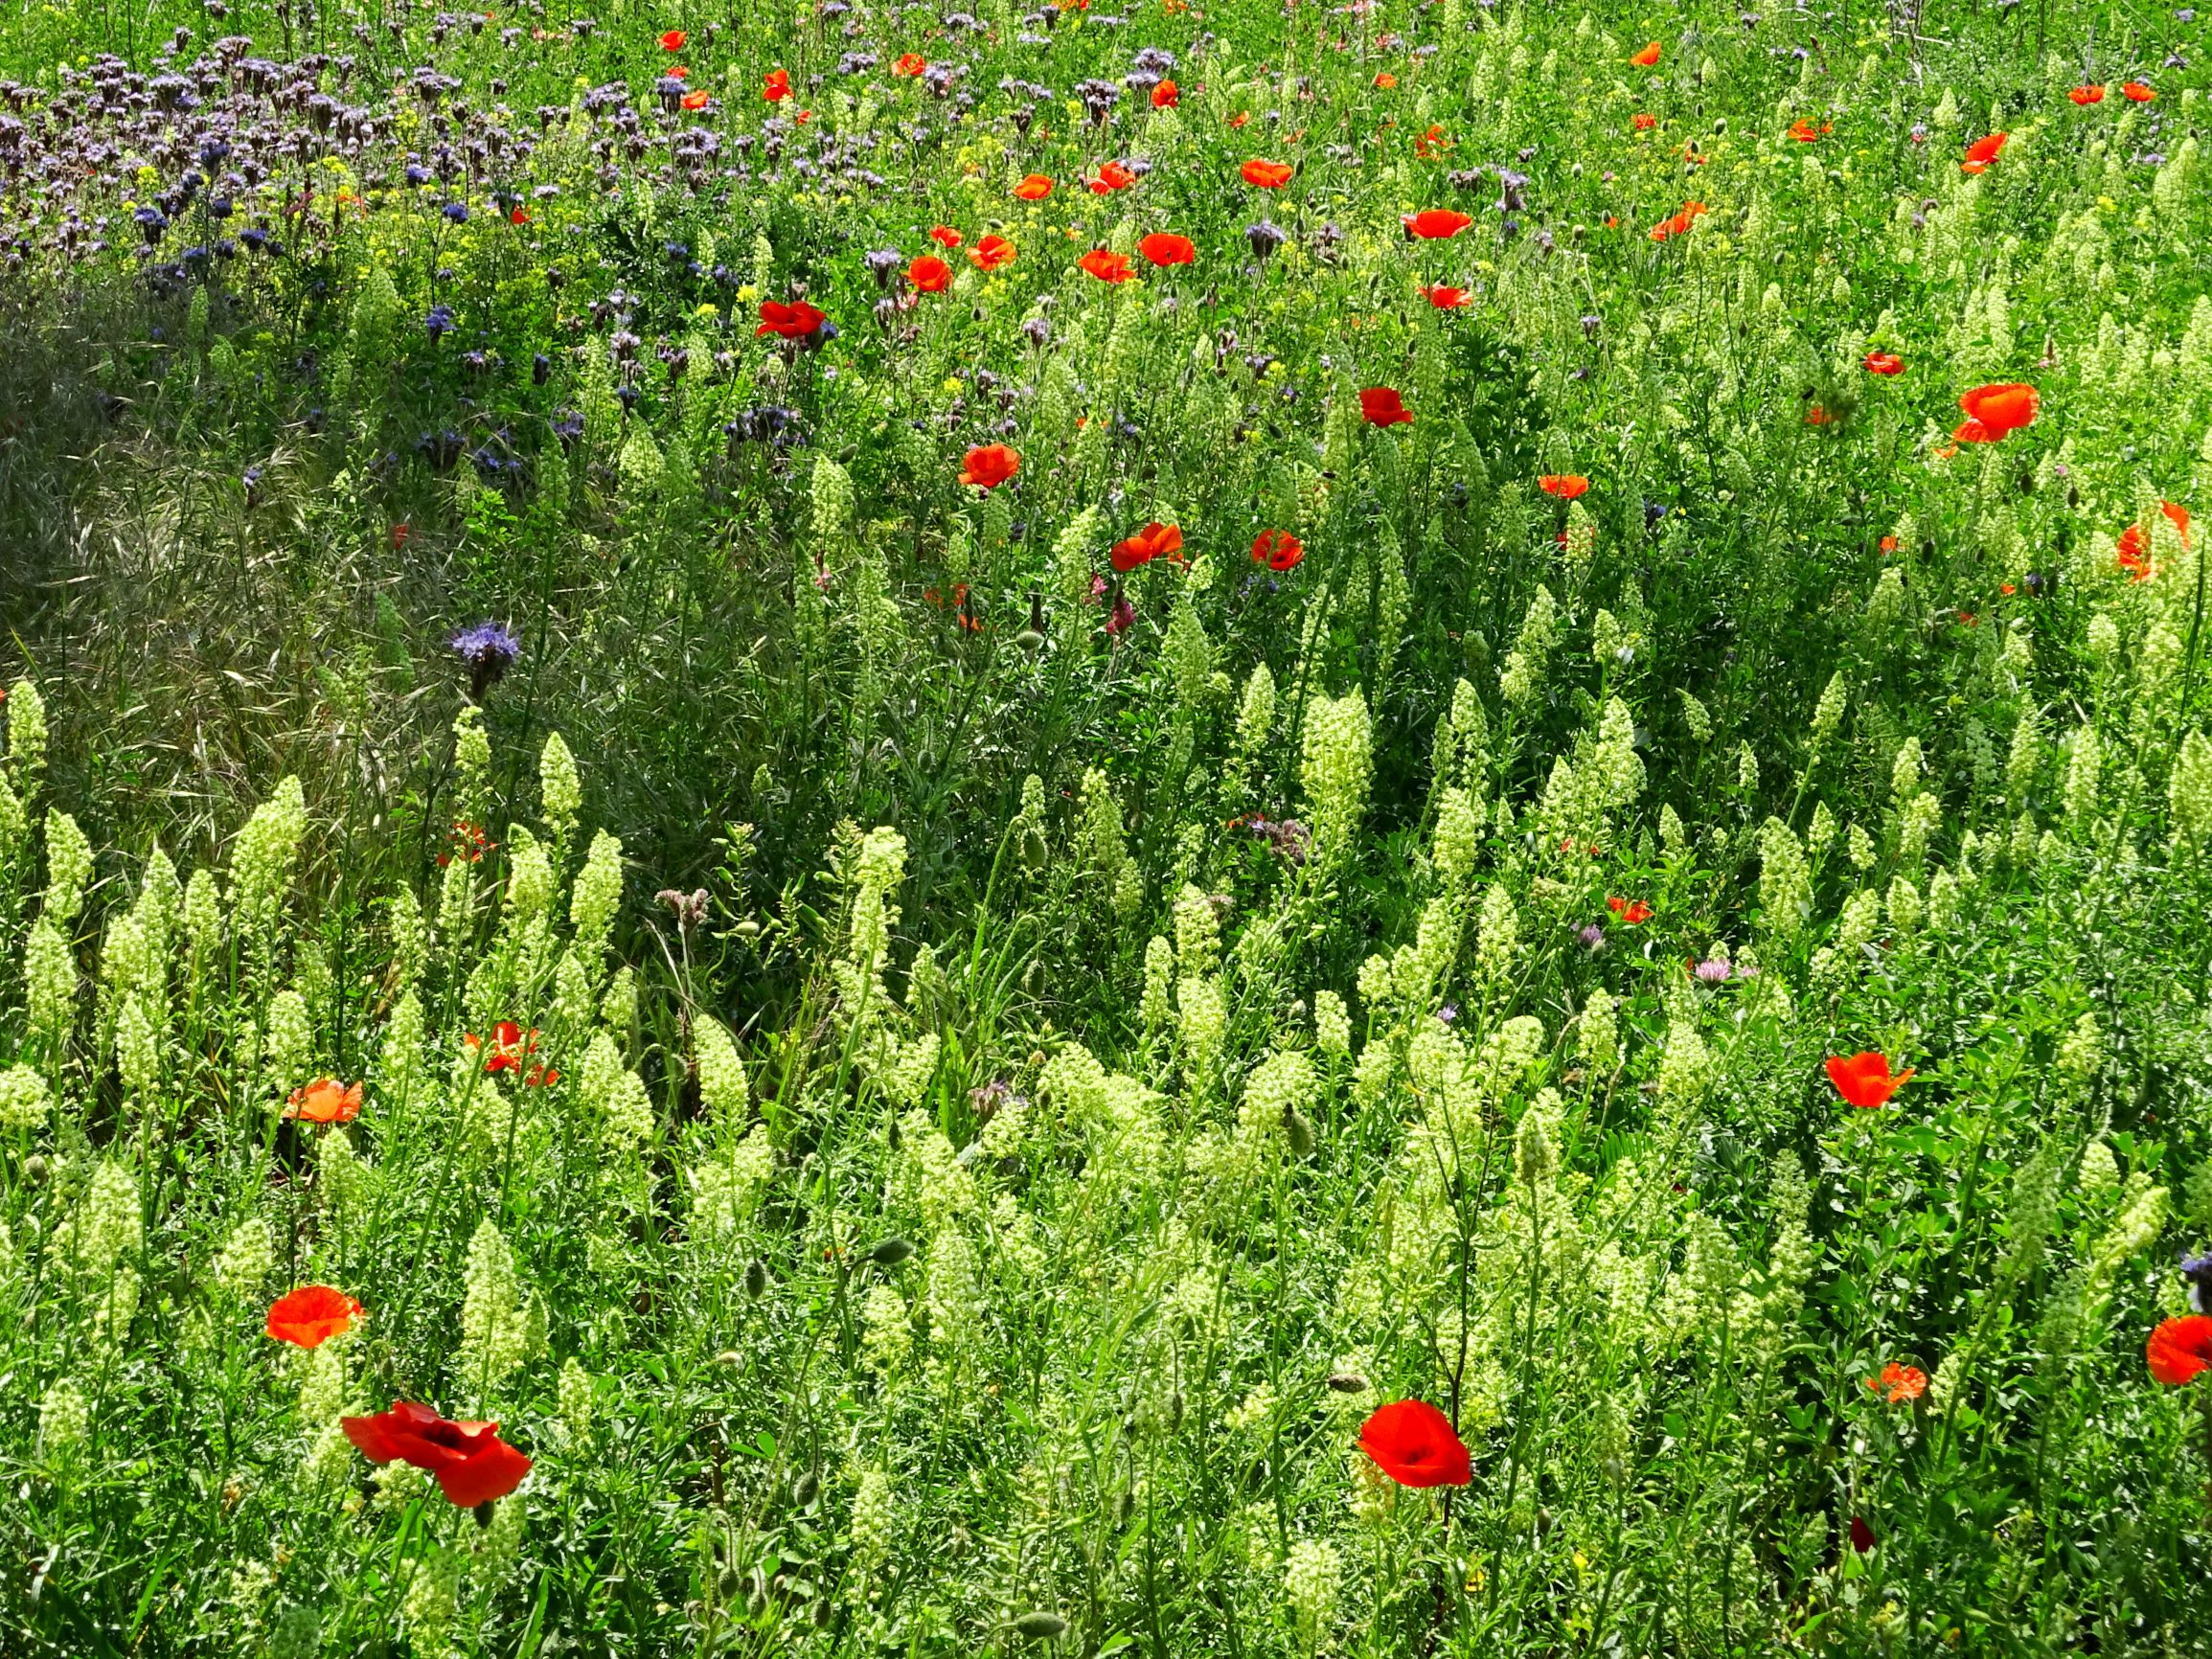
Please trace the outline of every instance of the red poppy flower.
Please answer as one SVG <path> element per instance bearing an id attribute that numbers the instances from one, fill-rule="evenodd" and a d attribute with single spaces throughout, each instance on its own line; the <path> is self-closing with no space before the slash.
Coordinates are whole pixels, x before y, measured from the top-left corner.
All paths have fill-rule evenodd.
<path id="1" fill-rule="evenodd" d="M 358 1081 L 348 1087 L 326 1076 L 293 1091 L 283 1113 L 284 1117 L 317 1124 L 352 1122 L 358 1114 L 362 1102 L 363 1085 Z"/>
<path id="2" fill-rule="evenodd" d="M 2212 1368 L 2212 1317 L 2195 1314 L 2164 1319 L 2154 1330 L 2146 1342 L 2146 1359 L 2150 1371 L 2155 1380 L 2168 1385 L 2185 1385 L 2201 1372 Z"/>
<path id="3" fill-rule="evenodd" d="M 1655 913 L 1648 903 L 1640 899 L 1632 900 L 1617 896 L 1609 896 L 1607 900 L 1608 909 L 1625 925 L 1638 925 L 1648 920 Z"/>
<path id="4" fill-rule="evenodd" d="M 1434 159 L 1452 148 L 1452 141 L 1448 138 L 1440 125 L 1432 124 L 1423 135 L 1416 139 L 1414 148 L 1417 157 L 1423 159 Z"/>
<path id="5" fill-rule="evenodd" d="M 1404 405 L 1400 393 L 1391 387 L 1362 389 L 1359 394 L 1362 417 L 1370 424 L 1384 427 L 1400 423 L 1411 423 L 1415 417 Z"/>
<path id="6" fill-rule="evenodd" d="M 1187 238 L 1170 233 L 1152 233 L 1138 241 L 1138 253 L 1153 265 L 1160 266 L 1194 263 L 1196 255 L 1195 244 Z"/>
<path id="7" fill-rule="evenodd" d="M 1926 1393 L 1928 1381 L 1927 1375 L 1917 1368 L 1893 1361 L 1885 1364 L 1879 1377 L 1864 1378 L 1865 1386 L 1871 1391 L 1884 1395 L 1888 1403 L 1897 1404 L 1918 1399 Z"/>
<path id="8" fill-rule="evenodd" d="M 513 1021 L 499 1021 L 494 1027 L 493 1051 L 484 1066 L 487 1074 L 509 1070 L 522 1072 L 524 1059 L 536 1052 L 539 1032 L 534 1027 L 526 1034 Z M 481 1039 L 473 1033 L 466 1033 L 464 1044 L 473 1051 L 482 1048 Z"/>
<path id="9" fill-rule="evenodd" d="M 1151 96 L 1152 106 L 1155 108 L 1170 108 L 1177 105 L 1179 91 L 1176 82 L 1171 79 L 1163 79 L 1153 86 Z"/>
<path id="10" fill-rule="evenodd" d="M 1808 144 L 1814 143 L 1832 130 L 1832 125 L 1825 124 L 1816 126 L 1811 120 L 1801 119 L 1791 125 L 1789 135 L 1795 141 Z"/>
<path id="11" fill-rule="evenodd" d="M 1241 169 L 1241 175 L 1247 184 L 1263 189 L 1279 189 L 1288 183 L 1293 174 L 1293 168 L 1288 165 L 1254 158 L 1245 160 Z"/>
<path id="12" fill-rule="evenodd" d="M 1379 89 L 1387 90 L 1394 89 L 1399 84 L 1395 75 L 1385 71 L 1378 73 L 1374 79 L 1373 85 Z"/>
<path id="13" fill-rule="evenodd" d="M 1817 426 L 1831 423 L 1832 417 L 1824 407 L 1815 405 L 1808 409 L 1804 417 L 1804 423 Z"/>
<path id="14" fill-rule="evenodd" d="M 1857 1553 L 1863 1554 L 1870 1552 L 1875 1546 L 1878 1540 L 1872 1529 L 1862 1517 L 1854 1514 L 1849 1528 L 1850 1542 Z"/>
<path id="15" fill-rule="evenodd" d="M 1977 140 L 1969 147 L 1961 166 L 1963 172 L 1977 173 L 1985 170 L 1996 158 L 2008 141 L 2009 133 L 2000 130 Z"/>
<path id="16" fill-rule="evenodd" d="M 2149 537 L 2143 526 L 2132 524 L 2123 531 L 2117 541 L 2118 564 L 2137 581 L 2154 574 Z M 2185 548 L 2189 538 L 2190 514 L 2184 507 L 2169 502 L 2161 502 L 2161 513 L 2177 528 Z"/>
<path id="17" fill-rule="evenodd" d="M 1304 549 L 1300 540 L 1288 531 L 1266 530 L 1254 539 L 1250 552 L 1252 559 L 1277 572 L 1286 572 L 1295 567 L 1304 557 Z"/>
<path id="18" fill-rule="evenodd" d="M 1020 456 L 1016 450 L 1002 443 L 967 450 L 959 483 L 987 489 L 994 488 L 1015 476 L 1020 466 Z"/>
<path id="19" fill-rule="evenodd" d="M 1877 351 L 1869 351 L 1862 361 L 1865 371 L 1880 375 L 1889 376 L 1902 374 L 1905 366 L 1903 358 L 1897 354 Z"/>
<path id="20" fill-rule="evenodd" d="M 937 224 L 929 232 L 930 239 L 947 250 L 955 249 L 961 246 L 964 239 L 961 233 L 950 227 Z"/>
<path id="21" fill-rule="evenodd" d="M 1235 116 L 1227 119 L 1226 125 L 1233 128 L 1242 128 L 1249 122 L 1249 111 L 1241 111 Z"/>
<path id="22" fill-rule="evenodd" d="M 1108 284 L 1118 284 L 1130 280 L 1131 268 L 1127 256 L 1106 249 L 1095 249 L 1083 255 L 1078 261 L 1080 267 L 1096 279 Z"/>
<path id="23" fill-rule="evenodd" d="M 1696 218 L 1709 211 L 1703 202 L 1690 201 L 1681 210 L 1652 229 L 1648 239 L 1658 243 L 1686 233 L 1691 229 Z"/>
<path id="24" fill-rule="evenodd" d="M 392 525 L 390 534 L 393 547 L 397 550 L 403 547 L 411 534 L 411 525 L 405 521 L 400 521 Z"/>
<path id="25" fill-rule="evenodd" d="M 1138 175 L 1120 162 L 1109 160 L 1102 165 L 1097 176 L 1088 182 L 1088 187 L 1093 193 L 1106 194 L 1129 188 L 1137 182 Z"/>
<path id="26" fill-rule="evenodd" d="M 1587 492 L 1590 482 L 1585 475 L 1571 474 L 1540 475 L 1538 481 L 1540 491 L 1563 500 L 1574 500 Z"/>
<path id="27" fill-rule="evenodd" d="M 1117 543 L 1110 552 L 1110 562 L 1115 571 L 1126 574 L 1158 557 L 1167 557 L 1178 561 L 1184 540 L 1178 525 L 1164 525 L 1152 520 L 1135 534 Z"/>
<path id="28" fill-rule="evenodd" d="M 2068 99 L 2078 106 L 2089 106 L 2102 102 L 2106 95 L 2106 89 L 2103 85 L 2091 83 L 2077 86 L 2068 92 Z"/>
<path id="29" fill-rule="evenodd" d="M 1659 62 L 1662 53 L 1661 44 L 1655 40 L 1649 43 L 1641 50 L 1632 56 L 1630 60 L 1633 65 L 1646 68 L 1653 67 Z"/>
<path id="30" fill-rule="evenodd" d="M 792 96 L 788 70 L 778 68 L 767 73 L 764 80 L 763 99 L 767 102 L 780 102 Z"/>
<path id="31" fill-rule="evenodd" d="M 1439 284 L 1422 288 L 1420 292 L 1433 307 L 1441 309 L 1461 308 L 1468 305 L 1470 297 L 1467 290 L 1452 286 Z"/>
<path id="32" fill-rule="evenodd" d="M 1454 210 L 1430 209 L 1402 218 L 1405 233 L 1409 239 L 1445 239 L 1455 236 L 1472 222 L 1471 216 Z"/>
<path id="33" fill-rule="evenodd" d="M 678 30 L 671 30 L 659 35 L 659 43 L 664 50 L 673 53 L 681 51 L 687 43 L 688 36 L 685 32 Z"/>
<path id="34" fill-rule="evenodd" d="M 1048 176 L 1038 173 L 1029 173 L 1014 187 L 1013 195 L 1026 201 L 1036 201 L 1043 199 L 1050 194 L 1054 187 L 1054 181 Z"/>
<path id="35" fill-rule="evenodd" d="M 331 1287 L 312 1284 L 296 1289 L 276 1301 L 267 1311 L 265 1329 L 267 1336 L 310 1351 L 348 1329 L 363 1310 L 360 1302 Z"/>
<path id="36" fill-rule="evenodd" d="M 2039 408 L 2039 395 L 2034 387 L 2015 382 L 1978 386 L 1961 397 L 1960 405 L 1969 418 L 1954 430 L 1953 438 L 1960 443 L 1995 443 L 2014 431 L 2034 423 Z"/>
<path id="37" fill-rule="evenodd" d="M 2155 100 L 2157 96 L 2155 90 L 2144 83 L 2137 81 L 2130 81 L 2123 84 L 2121 88 L 2122 95 L 2132 102 L 2144 102 Z"/>
<path id="38" fill-rule="evenodd" d="M 906 277 L 917 290 L 926 293 L 944 292 L 949 285 L 952 276 L 951 267 L 942 259 L 934 255 L 924 255 L 912 261 L 906 269 Z"/>
<path id="39" fill-rule="evenodd" d="M 669 69 L 667 73 L 671 78 L 680 80 L 687 80 L 690 72 L 688 66 L 682 65 L 677 65 Z"/>
<path id="40" fill-rule="evenodd" d="M 765 301 L 760 307 L 761 321 L 756 330 L 757 337 L 774 333 L 787 340 L 797 340 L 815 333 L 826 320 L 825 313 L 805 301 L 787 303 Z"/>
<path id="41" fill-rule="evenodd" d="M 921 76 L 927 67 L 926 59 L 918 54 L 908 53 L 901 56 L 894 65 L 894 72 L 902 77 L 913 78 Z"/>
<path id="42" fill-rule="evenodd" d="M 688 111 L 696 111 L 705 108 L 710 101 L 710 94 L 702 89 L 685 93 L 680 100 L 681 107 Z"/>
<path id="43" fill-rule="evenodd" d="M 1880 538 L 1880 549 L 1884 555 L 1896 553 L 1900 547 L 1899 538 L 1894 534 L 1886 534 Z"/>
<path id="44" fill-rule="evenodd" d="M 1641 131 L 1653 130 L 1658 124 L 1657 116 L 1649 113 L 1639 112 L 1632 115 L 1631 122 L 1634 130 Z"/>
<path id="45" fill-rule="evenodd" d="M 1825 1061 L 1827 1073 L 1841 1098 L 1853 1106 L 1863 1109 L 1874 1109 L 1882 1105 L 1915 1074 L 1911 1068 L 1893 1076 L 1887 1057 L 1876 1052 L 1863 1052 L 1848 1057 L 1830 1057 Z"/>
<path id="46" fill-rule="evenodd" d="M 987 272 L 994 271 L 1014 261 L 1016 252 L 1015 244 L 998 235 L 991 234 L 982 238 L 968 256 L 977 269 Z"/>
<path id="47" fill-rule="evenodd" d="M 1418 1489 L 1469 1485 L 1472 1479 L 1470 1454 L 1443 1412 L 1423 1400 L 1407 1399 L 1383 1405 L 1366 1420 L 1357 1444 L 1398 1485 Z"/>
<path id="48" fill-rule="evenodd" d="M 388 1413 L 341 1419 L 344 1433 L 370 1461 L 380 1465 L 401 1460 L 435 1476 L 446 1498 L 458 1507 L 470 1509 L 510 1495 L 530 1472 L 533 1460 L 498 1439 L 496 1422 L 446 1420 L 427 1405 L 397 1400 Z"/>

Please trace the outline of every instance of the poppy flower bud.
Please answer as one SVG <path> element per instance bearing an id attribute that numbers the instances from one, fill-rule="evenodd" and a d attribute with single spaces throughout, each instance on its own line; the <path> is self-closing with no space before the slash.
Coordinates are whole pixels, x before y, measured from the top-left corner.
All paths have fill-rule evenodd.
<path id="1" fill-rule="evenodd" d="M 900 1237 L 892 1237 L 881 1241 L 869 1252 L 869 1260 L 877 1265 L 887 1267 L 897 1267 L 914 1255 L 916 1247 L 909 1241 Z"/>
<path id="2" fill-rule="evenodd" d="M 1045 642 L 1044 635 L 1033 628 L 1025 628 L 1015 635 L 1015 643 L 1022 649 L 1033 655 L 1039 650 Z"/>
<path id="3" fill-rule="evenodd" d="M 1018 1634 L 1031 1641 L 1047 1641 L 1061 1635 L 1067 1628 L 1066 1620 L 1048 1612 L 1036 1611 L 1021 1616 L 1014 1621 L 1013 1627 Z"/>
<path id="4" fill-rule="evenodd" d="M 766 1612 L 768 1602 L 764 1590 L 757 1588 L 747 1596 L 746 1606 L 748 1617 L 758 1619 Z"/>
<path id="5" fill-rule="evenodd" d="M 741 1367 L 743 1363 L 743 1355 L 735 1350 L 725 1350 L 716 1354 L 716 1364 L 734 1369 Z"/>
<path id="6" fill-rule="evenodd" d="M 492 1524 L 496 1509 L 497 1499 L 488 1499 L 474 1506 L 472 1512 L 477 1525 L 481 1530 L 489 1530 Z"/>
<path id="7" fill-rule="evenodd" d="M 749 1299 L 758 1300 L 767 1289 L 768 1276 L 764 1261 L 756 1257 L 748 1262 L 744 1276 L 744 1288 Z"/>
<path id="8" fill-rule="evenodd" d="M 726 1599 L 734 1599 L 741 1587 L 742 1579 L 740 1574 L 733 1568 L 725 1567 L 718 1576 L 717 1585 L 718 1592 Z"/>
<path id="9" fill-rule="evenodd" d="M 1302 1159 L 1311 1155 L 1316 1144 L 1315 1128 L 1307 1117 L 1293 1106 L 1286 1106 L 1284 1120 L 1287 1138 L 1293 1156 Z"/>
<path id="10" fill-rule="evenodd" d="M 801 1473 L 793 1487 L 793 1502 L 803 1509 L 812 1503 L 819 1494 L 819 1478 L 812 1469 Z"/>
<path id="11" fill-rule="evenodd" d="M 34 1153 L 23 1163 L 23 1172 L 28 1179 L 34 1183 L 44 1182 L 51 1169 L 44 1154 Z"/>
<path id="12" fill-rule="evenodd" d="M 1179 1389 L 1172 1392 L 1166 1404 L 1165 1419 L 1171 1431 L 1178 1428 L 1183 1418 L 1185 1409 L 1184 1397 Z"/>
<path id="13" fill-rule="evenodd" d="M 1335 1393 L 1350 1395 L 1364 1393 L 1370 1386 L 1368 1379 L 1358 1372 L 1343 1371 L 1332 1374 L 1326 1380 L 1326 1386 Z"/>

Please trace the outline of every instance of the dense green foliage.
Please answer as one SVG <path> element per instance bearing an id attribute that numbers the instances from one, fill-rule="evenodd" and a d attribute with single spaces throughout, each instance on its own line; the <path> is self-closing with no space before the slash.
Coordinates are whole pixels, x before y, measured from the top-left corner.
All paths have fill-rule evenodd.
<path id="1" fill-rule="evenodd" d="M 2212 1235 L 2212 759 L 2199 507 L 2212 509 L 2212 330 L 2199 24 L 2187 8 L 1355 5 L 809 6 L 776 15 L 364 12 L 261 4 L 21 10 L 0 25 L 0 602 L 12 657 L 0 783 L 0 1652 L 1479 1655 L 2201 1651 L 2211 1387 L 2153 1376 L 2146 1339 L 2199 1342 L 2177 1262 Z M 472 1512 L 406 1463 L 368 1464 L 348 1422 L 402 1399 L 489 1420 L 534 1463 L 520 1489 Z M 1465 1487 L 1400 1488 L 1355 1443 L 1379 1405 L 1436 1403 L 1472 1454 Z M 271 1302 L 313 1283 L 359 1300 L 351 1329 L 308 1350 L 265 1332 Z M 1878 1102 L 1823 1064 L 1864 1052 L 1913 1076 Z"/>

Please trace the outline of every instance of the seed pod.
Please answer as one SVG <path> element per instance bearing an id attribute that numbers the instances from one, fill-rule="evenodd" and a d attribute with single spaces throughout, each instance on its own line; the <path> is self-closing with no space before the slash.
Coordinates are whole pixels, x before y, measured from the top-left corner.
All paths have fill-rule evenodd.
<path id="1" fill-rule="evenodd" d="M 1344 1371 L 1331 1374 L 1327 1379 L 1327 1385 L 1332 1391 L 1347 1395 L 1363 1393 L 1370 1387 L 1369 1380 L 1357 1372 Z"/>
<path id="2" fill-rule="evenodd" d="M 1066 1621 L 1051 1612 L 1034 1611 L 1015 1619 L 1013 1627 L 1018 1634 L 1032 1641 L 1045 1641 L 1058 1637 L 1067 1629 Z"/>
<path id="3" fill-rule="evenodd" d="M 800 1474 L 793 1487 L 794 1503 L 803 1508 L 812 1503 L 819 1493 L 819 1479 L 815 1472 L 810 1469 Z"/>
<path id="4" fill-rule="evenodd" d="M 47 1158 L 42 1153 L 34 1153 L 24 1161 L 23 1171 L 28 1180 L 34 1182 L 43 1182 L 47 1177 L 50 1168 Z"/>
<path id="5" fill-rule="evenodd" d="M 764 1261 L 757 1257 L 748 1262 L 744 1276 L 744 1290 L 749 1299 L 758 1300 L 766 1291 L 768 1280 L 767 1270 Z"/>
<path id="6" fill-rule="evenodd" d="M 886 1267 L 897 1267 L 914 1255 L 916 1247 L 909 1241 L 900 1237 L 890 1237 L 878 1243 L 869 1253 L 869 1260 L 876 1264 Z"/>
<path id="7" fill-rule="evenodd" d="M 1295 1107 L 1287 1105 L 1284 1114 L 1285 1128 L 1290 1150 L 1295 1157 L 1302 1159 L 1311 1155 L 1316 1143 L 1314 1126 L 1309 1119 Z"/>
<path id="8" fill-rule="evenodd" d="M 835 1605 L 832 1599 L 826 1596 L 816 1601 L 811 1610 L 811 1621 L 816 1629 L 827 1630 L 833 1622 L 835 1617 Z"/>

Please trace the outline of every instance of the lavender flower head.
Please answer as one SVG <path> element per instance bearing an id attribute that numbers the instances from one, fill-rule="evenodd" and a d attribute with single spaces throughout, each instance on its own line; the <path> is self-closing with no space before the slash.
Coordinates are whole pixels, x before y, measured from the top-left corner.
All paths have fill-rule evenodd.
<path id="1" fill-rule="evenodd" d="M 2189 1285 L 2190 1304 L 2193 1310 L 2201 1314 L 2207 1311 L 2205 1297 L 2206 1289 L 2212 1289 L 2212 1253 L 2195 1257 L 2184 1255 L 2179 1258 L 2179 1270 Z"/>
<path id="2" fill-rule="evenodd" d="M 496 623 L 487 621 L 451 636 L 448 645 L 470 670 L 470 693 L 472 700 L 481 702 L 486 693 L 518 659 L 521 652 L 521 641 Z"/>
<path id="3" fill-rule="evenodd" d="M 1289 240 L 1289 233 L 1266 218 L 1245 228 L 1243 235 L 1256 259 L 1263 260 Z"/>
<path id="4" fill-rule="evenodd" d="M 1603 929 L 1595 923 L 1587 923 L 1578 930 L 1577 939 L 1585 948 L 1594 953 L 1602 949 L 1606 942 L 1606 937 Z"/>

